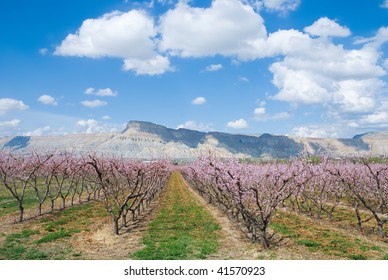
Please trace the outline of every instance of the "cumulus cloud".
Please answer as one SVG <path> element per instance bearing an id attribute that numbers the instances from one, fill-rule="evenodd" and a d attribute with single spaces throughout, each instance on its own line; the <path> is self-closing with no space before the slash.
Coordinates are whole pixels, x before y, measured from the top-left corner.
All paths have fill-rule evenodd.
<path id="1" fill-rule="evenodd" d="M 271 10 L 276 11 L 283 13 L 296 10 L 300 4 L 301 1 L 299 0 L 262 0 L 263 5 L 267 10 Z"/>
<path id="2" fill-rule="evenodd" d="M 386 71 L 388 71 L 388 57 L 387 59 L 385 59 L 384 63 L 383 61 L 383 66 Z"/>
<path id="3" fill-rule="evenodd" d="M 113 91 L 112 89 L 108 88 L 95 90 L 94 88 L 90 87 L 91 88 L 87 88 L 84 93 L 90 95 L 94 95 L 104 97 L 113 97 L 118 95 L 117 91 Z"/>
<path id="4" fill-rule="evenodd" d="M 102 131 L 102 128 L 99 126 L 97 121 L 93 119 L 90 119 L 86 120 L 81 120 L 76 123 L 76 131 L 80 133 L 88 133 L 86 134 L 94 133 L 98 133 Z"/>
<path id="5" fill-rule="evenodd" d="M 118 127 L 116 127 L 113 125 L 108 124 L 105 122 L 100 123 L 100 122 L 94 119 L 88 119 L 86 120 L 80 120 L 76 122 L 75 127 L 75 133 L 84 133 L 88 134 L 101 133 L 112 132 L 116 132 L 118 131 Z"/>
<path id="6" fill-rule="evenodd" d="M 38 98 L 38 100 L 39 102 L 46 105 L 54 105 L 54 106 L 58 105 L 58 103 L 55 98 L 49 95 L 43 95 Z"/>
<path id="7" fill-rule="evenodd" d="M 39 51 L 40 55 L 44 56 L 47 55 L 49 50 L 46 48 L 43 48 L 39 49 Z"/>
<path id="8" fill-rule="evenodd" d="M 236 129 L 243 129 L 248 127 L 248 123 L 242 118 L 240 119 L 235 121 L 231 121 L 227 123 L 227 127 L 229 128 Z"/>
<path id="9" fill-rule="evenodd" d="M 170 66 L 170 62 L 168 58 L 160 55 L 156 55 L 149 59 L 138 59 L 134 58 L 130 59 L 125 59 L 124 62 L 123 69 L 126 71 L 132 70 L 138 75 L 160 75 L 166 72 L 170 71 L 174 72 L 174 67 Z"/>
<path id="10" fill-rule="evenodd" d="M 257 107 L 259 108 L 255 108 L 254 113 L 255 116 L 262 116 L 266 114 L 266 109 L 263 107 Z"/>
<path id="11" fill-rule="evenodd" d="M 28 107 L 28 106 L 23 103 L 23 101 L 15 100 L 17 99 L 7 98 L 0 98 L 0 115 L 4 115 L 5 114 L 9 111 L 20 110 L 24 110 L 30 107 Z"/>
<path id="12" fill-rule="evenodd" d="M 320 126 L 316 126 L 312 125 L 313 126 L 309 126 L 295 127 L 292 131 L 292 135 L 294 135 L 300 137 L 322 138 L 338 138 L 338 134 L 335 128 L 324 128 Z"/>
<path id="13" fill-rule="evenodd" d="M 250 59 L 253 46 L 255 40 L 266 37 L 266 30 L 261 16 L 255 12 L 250 5 L 244 4 L 239 1 L 224 1 L 213 1 L 210 7 L 206 8 L 200 8 L 192 7 L 183 1 L 178 3 L 175 8 L 170 10 L 161 17 L 159 29 L 161 34 L 161 40 L 159 46 L 162 51 L 167 51 L 169 54 L 184 57 L 199 57 L 219 55 L 237 57 L 241 59 Z"/>
<path id="14" fill-rule="evenodd" d="M 152 39 L 156 34 L 152 18 L 151 18 L 142 11 L 132 10 L 126 13 L 122 13 L 117 11 L 111 13 L 105 14 L 101 17 L 96 19 L 88 19 L 83 22 L 81 26 L 75 34 L 69 34 L 56 49 L 54 54 L 65 56 L 74 56 L 98 58 L 103 57 L 136 58 L 147 58 L 154 55 L 154 45 Z"/>
<path id="15" fill-rule="evenodd" d="M 329 110 L 334 109 L 338 114 L 357 113 L 363 113 L 373 110 L 378 105 L 375 101 L 386 85 L 380 78 L 387 73 L 379 64 L 381 53 L 376 49 L 367 44 L 359 49 L 346 50 L 340 45 L 336 45 L 329 40 L 320 40 L 302 36 L 298 36 L 298 46 L 299 50 L 291 48 L 284 49 L 284 59 L 271 65 L 269 69 L 273 74 L 273 83 L 280 91 L 272 98 L 296 104 L 322 104 Z"/>
<path id="16" fill-rule="evenodd" d="M 208 123 L 198 122 L 191 120 L 189 120 L 182 124 L 178 125 L 177 129 L 183 128 L 186 129 L 201 131 L 205 131 L 205 132 L 214 130 L 212 126 L 212 124 Z"/>
<path id="17" fill-rule="evenodd" d="M 340 25 L 336 22 L 327 18 L 328 17 L 323 17 L 312 24 L 314 25 L 309 26 L 304 29 L 304 31 L 312 35 L 318 36 L 321 37 L 347 37 L 351 35 L 351 33 L 349 29 Z"/>
<path id="18" fill-rule="evenodd" d="M 195 98 L 193 101 L 192 99 L 192 104 L 195 105 L 202 105 L 206 103 L 208 101 L 203 97 L 199 97 Z"/>
<path id="19" fill-rule="evenodd" d="M 366 46 L 374 48 L 378 48 L 382 46 L 384 44 L 388 42 L 388 27 L 380 27 L 375 36 L 368 38 L 362 38 L 362 37 L 355 40 L 355 44 L 366 44 Z"/>
<path id="20" fill-rule="evenodd" d="M 12 119 L 14 120 L 8 121 L 0 122 L 0 128 L 9 127 L 7 128 L 12 127 L 17 127 L 21 124 L 21 120 L 17 119 Z"/>
<path id="21" fill-rule="evenodd" d="M 94 100 L 86 100 L 81 102 L 81 103 L 83 106 L 93 108 L 105 106 L 108 104 L 106 101 L 102 101 L 98 99 Z"/>
<path id="22" fill-rule="evenodd" d="M 282 120 L 287 119 L 291 117 L 290 113 L 286 112 L 282 112 L 274 114 L 268 114 L 265 107 L 259 107 L 254 109 L 254 119 L 258 121 L 267 121 L 271 120 L 275 121 L 278 120 Z"/>
<path id="23" fill-rule="evenodd" d="M 24 136 L 41 136 L 49 134 L 50 130 L 51 132 L 51 127 L 49 126 L 45 126 L 43 127 L 42 127 L 30 132 L 24 133 Z"/>
<path id="24" fill-rule="evenodd" d="M 96 19 L 88 19 L 83 22 L 81 26 L 75 34 L 69 34 L 56 49 L 54 54 L 64 56 L 74 56 L 95 58 L 104 57 L 115 57 L 124 59 L 123 70 L 132 70 L 139 74 L 144 74 L 155 75 L 170 70 L 168 58 L 157 55 L 154 39 L 157 34 L 153 18 L 149 16 L 143 11 L 133 10 L 125 13 L 116 11 L 111 13 L 105 14 L 101 17 Z"/>
<path id="25" fill-rule="evenodd" d="M 388 115 L 387 111 L 380 111 L 365 116 L 362 118 L 358 124 L 358 126 L 369 127 L 371 127 L 376 128 L 374 127 L 381 128 L 388 128 Z"/>
<path id="26" fill-rule="evenodd" d="M 213 72 L 221 70 L 224 67 L 220 64 L 212 64 L 208 66 L 202 71 L 207 72 Z"/>
<path id="27" fill-rule="evenodd" d="M 105 115 L 101 118 L 104 120 L 111 120 L 111 117 L 107 115 Z"/>
<path id="28" fill-rule="evenodd" d="M 249 79 L 248 78 L 243 76 L 239 76 L 238 79 L 243 82 L 249 82 Z"/>

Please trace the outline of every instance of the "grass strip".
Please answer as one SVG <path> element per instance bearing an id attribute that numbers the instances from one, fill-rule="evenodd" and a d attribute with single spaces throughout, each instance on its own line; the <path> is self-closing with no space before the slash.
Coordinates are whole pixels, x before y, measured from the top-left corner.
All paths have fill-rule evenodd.
<path id="1" fill-rule="evenodd" d="M 148 260 L 173 260 L 196 259 L 205 259 L 208 255 L 217 252 L 219 245 L 219 236 L 218 232 L 221 227 L 215 221 L 211 215 L 200 205 L 189 191 L 186 183 L 180 173 L 174 171 L 169 181 L 165 195 L 163 206 L 155 220 L 149 224 L 148 235 L 143 239 L 144 249 L 137 251 L 129 256 L 135 259 Z"/>

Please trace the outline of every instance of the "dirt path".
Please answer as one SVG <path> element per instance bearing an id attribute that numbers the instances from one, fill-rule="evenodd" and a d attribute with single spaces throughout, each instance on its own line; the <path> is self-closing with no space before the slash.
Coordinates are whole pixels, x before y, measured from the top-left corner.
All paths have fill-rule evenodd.
<path id="1" fill-rule="evenodd" d="M 221 239 L 220 240 L 221 245 L 217 253 L 211 255 L 208 259 L 226 260 L 230 259 L 239 260 L 249 260 L 258 259 L 260 253 L 260 249 L 258 244 L 253 244 L 247 240 L 243 233 L 229 220 L 225 214 L 224 214 L 214 206 L 208 203 L 196 192 L 190 187 L 189 187 L 185 181 L 187 187 L 192 195 L 195 197 L 199 204 L 205 208 L 217 222 L 221 226 L 220 235 Z"/>
<path id="2" fill-rule="evenodd" d="M 244 260 L 267 259 L 302 260 L 329 259 L 329 257 L 319 252 L 309 252 L 300 246 L 298 246 L 289 240 L 285 240 L 278 246 L 273 246 L 269 249 L 264 250 L 258 243 L 254 244 L 248 240 L 244 234 L 238 228 L 225 214 L 213 205 L 209 203 L 189 186 L 187 185 L 188 188 L 193 195 L 197 200 L 214 218 L 221 226 L 221 237 L 220 244 L 222 244 L 218 252 L 210 256 L 209 259 L 226 260 L 230 259 L 233 260 Z"/>

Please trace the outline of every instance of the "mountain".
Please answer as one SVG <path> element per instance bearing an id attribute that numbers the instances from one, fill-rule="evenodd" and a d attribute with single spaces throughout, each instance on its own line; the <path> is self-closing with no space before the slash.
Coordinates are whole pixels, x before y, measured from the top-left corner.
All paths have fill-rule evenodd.
<path id="1" fill-rule="evenodd" d="M 249 157 L 272 158 L 288 158 L 303 153 L 313 154 L 327 152 L 335 155 L 352 154 L 388 155 L 388 131 L 374 132 L 356 136 L 351 139 L 332 139 L 291 137 L 266 134 L 258 135 L 246 135 L 215 132 L 202 132 L 186 129 L 173 129 L 152 123 L 140 121 L 130 121 L 121 133 L 89 134 L 75 134 L 63 136 L 21 136 L 0 138 L 0 149 L 16 151 L 22 153 L 33 151 L 44 151 L 65 150 L 80 153 L 95 151 L 99 153 L 112 154 L 141 159 L 149 159 L 165 157 L 176 159 L 191 159 L 210 150 L 220 157 Z"/>

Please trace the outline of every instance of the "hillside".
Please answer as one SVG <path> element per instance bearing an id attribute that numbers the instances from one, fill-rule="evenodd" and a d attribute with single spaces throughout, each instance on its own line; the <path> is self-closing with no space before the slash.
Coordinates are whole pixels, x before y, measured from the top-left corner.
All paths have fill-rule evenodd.
<path id="1" fill-rule="evenodd" d="M 80 153 L 94 151 L 99 153 L 120 155 L 133 158 L 148 159 L 165 157 L 177 159 L 190 159 L 210 150 L 222 157 L 249 157 L 272 158 L 288 158 L 306 152 L 312 154 L 326 152 L 336 155 L 353 154 L 388 155 L 388 131 L 374 132 L 356 136 L 351 139 L 313 138 L 292 137 L 263 134 L 259 136 L 232 134 L 216 132 L 202 132 L 185 129 L 173 129 L 152 123 L 140 121 L 130 121 L 122 132 L 118 133 L 94 134 L 75 134 L 63 136 L 21 136 L 0 138 L 0 148 L 4 150 L 11 150 L 23 153 L 34 150 L 39 151 L 65 150 Z"/>

